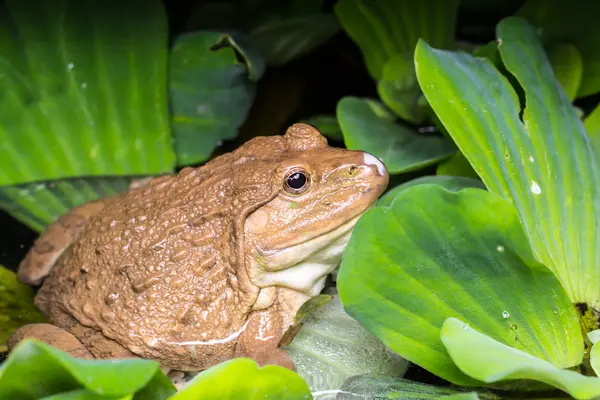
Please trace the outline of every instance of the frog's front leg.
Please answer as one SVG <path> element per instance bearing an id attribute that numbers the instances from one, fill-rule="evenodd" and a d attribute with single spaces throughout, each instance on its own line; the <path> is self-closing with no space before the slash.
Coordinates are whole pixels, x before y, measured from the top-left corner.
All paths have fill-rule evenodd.
<path id="1" fill-rule="evenodd" d="M 65 330 L 51 324 L 39 323 L 26 325 L 19 328 L 9 337 L 7 343 L 9 353 L 16 347 L 18 343 L 25 339 L 30 338 L 37 339 L 68 353 L 73 357 L 87 359 L 95 359 L 92 354 L 75 336 Z"/>
<path id="2" fill-rule="evenodd" d="M 261 366 L 273 364 L 281 366 L 295 371 L 295 365 L 292 359 L 287 352 L 278 346 L 284 334 L 283 323 L 283 319 L 280 314 L 273 311 L 266 310 L 264 311 L 255 311 L 250 314 L 249 318 L 244 330 L 239 337 L 236 349 L 235 357 L 249 357 L 253 359 Z"/>
<path id="3" fill-rule="evenodd" d="M 79 236 L 90 219 L 104 208 L 105 204 L 105 200 L 97 200 L 80 206 L 73 209 L 59 218 L 48 226 L 35 242 L 34 246 L 30 249 L 26 256 L 21 262 L 18 268 L 17 274 L 20 280 L 31 285 L 39 285 L 43 279 L 47 276 L 59 257 Z"/>

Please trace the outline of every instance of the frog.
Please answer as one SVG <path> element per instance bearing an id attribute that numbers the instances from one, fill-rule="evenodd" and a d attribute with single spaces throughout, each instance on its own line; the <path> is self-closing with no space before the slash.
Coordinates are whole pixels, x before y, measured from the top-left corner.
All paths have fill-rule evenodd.
<path id="1" fill-rule="evenodd" d="M 92 201 L 76 207 L 54 221 L 41 233 L 18 266 L 17 275 L 21 281 L 38 288 L 34 303 L 48 317 L 46 322 L 22 326 L 13 333 L 8 341 L 9 352 L 27 337 L 41 340 L 77 358 L 90 359 L 142 358 L 157 361 L 164 371 L 201 371 L 236 357 L 250 357 L 260 365 L 275 364 L 294 370 L 294 362 L 280 344 L 300 307 L 323 290 L 327 277 L 337 268 L 357 222 L 375 203 L 388 186 L 389 178 L 385 164 L 371 153 L 330 146 L 326 137 L 310 124 L 294 123 L 281 135 L 255 137 L 230 152 L 219 155 L 198 167 L 186 167 L 175 173 L 135 181 L 124 193 Z"/>

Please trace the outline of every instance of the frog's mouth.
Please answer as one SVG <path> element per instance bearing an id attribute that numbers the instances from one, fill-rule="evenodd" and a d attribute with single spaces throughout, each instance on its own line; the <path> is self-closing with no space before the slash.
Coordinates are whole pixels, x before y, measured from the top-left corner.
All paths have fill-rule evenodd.
<path id="1" fill-rule="evenodd" d="M 250 262 L 250 273 L 252 281 L 259 287 L 279 286 L 295 290 L 311 297 L 319 294 L 323 287 L 327 276 L 338 267 L 347 244 L 351 236 L 352 230 L 362 215 L 373 206 L 373 204 L 350 220 L 323 234 L 285 248 L 273 250 L 263 250 L 257 249 L 253 252 Z"/>

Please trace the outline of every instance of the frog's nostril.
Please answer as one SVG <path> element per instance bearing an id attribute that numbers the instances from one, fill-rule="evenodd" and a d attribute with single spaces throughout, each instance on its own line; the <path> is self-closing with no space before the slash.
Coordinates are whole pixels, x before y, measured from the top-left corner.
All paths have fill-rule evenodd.
<path id="1" fill-rule="evenodd" d="M 385 176 L 387 171 L 385 165 L 376 157 L 370 154 L 365 152 L 364 155 L 364 163 L 367 165 L 371 165 L 376 166 L 378 172 L 381 176 Z"/>

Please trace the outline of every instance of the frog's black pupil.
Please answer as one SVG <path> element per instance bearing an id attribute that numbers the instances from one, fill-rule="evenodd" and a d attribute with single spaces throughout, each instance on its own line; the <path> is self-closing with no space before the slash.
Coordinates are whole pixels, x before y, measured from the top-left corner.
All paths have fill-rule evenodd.
<path id="1" fill-rule="evenodd" d="M 287 182 L 289 187 L 296 190 L 301 189 L 306 183 L 307 179 L 305 174 L 298 172 L 296 172 L 288 177 Z"/>

